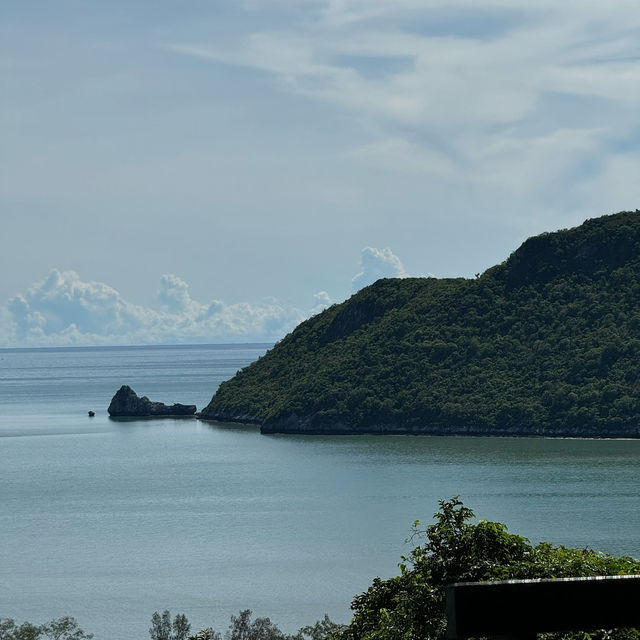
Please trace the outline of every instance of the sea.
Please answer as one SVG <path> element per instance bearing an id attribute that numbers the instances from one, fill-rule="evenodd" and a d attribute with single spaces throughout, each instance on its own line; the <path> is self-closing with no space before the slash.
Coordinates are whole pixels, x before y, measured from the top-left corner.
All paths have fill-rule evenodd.
<path id="1" fill-rule="evenodd" d="M 37 623 L 69 615 L 98 640 L 145 640 L 154 611 L 186 614 L 194 631 L 211 626 L 224 633 L 231 616 L 246 608 L 290 633 L 327 615 L 337 622 L 348 622 L 352 597 L 366 590 L 373 578 L 398 575 L 398 563 L 419 541 L 409 541 L 413 521 L 429 524 L 440 500 L 458 495 L 481 519 L 497 520 L 530 539 L 640 558 L 640 441 L 392 436 L 326 436 L 262 435 L 255 426 L 222 425 L 190 419 L 113 420 L 106 413 L 111 397 L 122 384 L 129 384 L 137 393 L 169 404 L 179 402 L 204 408 L 220 383 L 264 354 L 270 344 L 0 350 L 0 617 Z"/>

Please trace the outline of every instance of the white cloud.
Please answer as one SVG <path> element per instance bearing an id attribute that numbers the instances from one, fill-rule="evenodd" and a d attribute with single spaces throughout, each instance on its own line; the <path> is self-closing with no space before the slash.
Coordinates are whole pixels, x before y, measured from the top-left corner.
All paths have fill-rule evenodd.
<path id="1" fill-rule="evenodd" d="M 315 292 L 310 309 L 301 309 L 285 305 L 273 297 L 257 302 L 226 303 L 218 299 L 204 305 L 190 297 L 188 284 L 174 274 L 161 275 L 158 293 L 159 310 L 128 302 L 118 291 L 103 283 L 83 281 L 76 272 L 52 269 L 46 279 L 29 288 L 25 293 L 14 296 L 0 311 L 0 347 L 135 344 L 221 343 L 238 342 L 276 342 L 307 318 L 322 311 L 336 302 L 326 291 Z M 388 248 L 380 250 L 368 247 L 362 250 L 361 261 L 362 272 L 352 280 L 354 288 L 358 289 L 382 277 L 403 277 L 407 275 L 399 259 Z"/>
<path id="2" fill-rule="evenodd" d="M 44 340 L 46 336 L 63 335 L 73 326 L 83 335 L 98 335 L 102 334 L 118 337 L 137 331 L 152 320 L 153 313 L 141 307 L 125 301 L 116 290 L 103 283 L 83 282 L 75 272 L 53 269 L 45 280 L 29 289 L 25 294 L 14 297 L 9 303 L 9 309 L 16 324 L 17 335 L 28 342 Z"/>
<path id="3" fill-rule="evenodd" d="M 407 274 L 400 260 L 389 248 L 381 249 L 371 247 L 367 247 L 362 250 L 361 257 L 361 272 L 352 279 L 352 287 L 355 292 L 381 278 L 398 278 L 407 277 Z"/>
<path id="4" fill-rule="evenodd" d="M 126 300 L 114 289 L 103 283 L 83 281 L 76 272 L 53 269 L 45 280 L 33 286 L 25 293 L 13 297 L 0 315 L 0 341 L 5 346 L 29 346 L 111 344 L 144 344 L 198 342 L 275 342 L 310 314 L 295 308 L 289 308 L 272 299 L 260 302 L 227 304 L 217 300 L 208 305 L 201 304 L 190 297 L 187 284 L 177 276 L 169 274 L 161 277 L 158 298 L 162 308 L 158 310 L 144 307 Z"/>
<path id="5" fill-rule="evenodd" d="M 480 9 L 474 0 L 320 0 L 310 3 L 304 19 L 283 24 L 277 31 L 265 29 L 241 33 L 231 45 L 176 44 L 173 51 L 267 72 L 285 92 L 302 95 L 349 113 L 368 139 L 345 155 L 356 162 L 394 173 L 419 174 L 436 189 L 444 177 L 456 191 L 467 188 L 475 201 L 483 200 L 500 216 L 498 203 L 520 200 L 534 209 L 547 204 L 540 195 L 553 190 L 558 207 L 581 202 L 590 211 L 591 202 L 584 199 L 585 185 L 604 173 L 600 184 L 607 185 L 605 156 L 616 153 L 618 142 L 637 138 L 637 108 L 640 103 L 640 49 L 636 32 L 640 26 L 640 5 L 634 0 L 613 0 L 607 3 L 539 0 L 488 0 Z M 618 201 L 616 192 L 607 191 L 603 197 Z M 559 176 L 563 178 L 562 193 L 555 191 Z M 585 158 L 593 159 L 585 169 Z"/>
<path id="6" fill-rule="evenodd" d="M 160 286 L 158 292 L 158 300 L 163 307 L 169 311 L 175 313 L 185 313 L 192 316 L 201 314 L 204 310 L 203 306 L 198 303 L 189 296 L 189 285 L 176 275 L 168 274 L 161 275 Z"/>

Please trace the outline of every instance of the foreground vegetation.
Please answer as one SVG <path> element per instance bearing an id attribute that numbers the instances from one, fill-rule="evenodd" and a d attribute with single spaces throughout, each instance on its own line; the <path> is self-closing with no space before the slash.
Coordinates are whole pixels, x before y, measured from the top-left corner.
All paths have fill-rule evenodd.
<path id="1" fill-rule="evenodd" d="M 223 640 L 288 640 L 325 640 L 338 637 L 347 626 L 332 622 L 327 615 L 313 625 L 305 626 L 293 635 L 283 633 L 276 624 L 266 617 L 252 619 L 252 611 L 248 609 L 239 612 L 238 616 L 231 616 L 230 624 L 224 635 L 210 627 L 191 634 L 191 625 L 185 614 L 178 614 L 172 618 L 170 611 L 166 610 L 161 614 L 157 611 L 152 615 L 149 635 L 151 640 Z M 85 633 L 74 618 L 68 617 L 59 618 L 42 625 L 37 625 L 30 622 L 16 624 L 15 620 L 8 618 L 0 618 L 0 640 L 91 640 L 94 635 Z"/>
<path id="2" fill-rule="evenodd" d="M 615 557 L 587 549 L 580 550 L 554 546 L 546 541 L 534 546 L 524 537 L 508 533 L 505 524 L 487 521 L 471 522 L 475 514 L 457 498 L 440 502 L 440 509 L 434 516 L 436 522 L 421 530 L 419 521 L 413 524 L 414 536 L 424 541 L 402 560 L 400 576 L 385 580 L 376 578 L 368 590 L 354 599 L 352 604 L 353 618 L 346 630 L 340 634 L 340 640 L 444 640 L 446 627 L 445 600 L 445 585 L 457 582 L 514 579 L 579 577 L 640 574 L 640 562 L 628 557 Z M 617 630 L 592 633 L 591 638 L 638 639 L 640 635 L 637 630 Z M 574 637 L 584 640 L 585 634 L 557 634 L 553 637 Z"/>
<path id="3" fill-rule="evenodd" d="M 331 638 L 338 638 L 346 626 L 332 622 L 327 616 L 313 625 L 303 627 L 294 635 L 285 634 L 268 618 L 258 618 L 252 619 L 252 611 L 248 609 L 240 612 L 237 616 L 231 616 L 230 624 L 224 636 L 211 627 L 201 630 L 193 635 L 189 635 L 190 626 L 185 616 L 181 614 L 177 615 L 172 622 L 170 612 L 166 609 L 161 616 L 157 611 L 152 615 L 152 627 L 148 630 L 152 640 L 222 640 L 223 636 L 225 640 L 327 640 Z"/>
<path id="4" fill-rule="evenodd" d="M 417 520 L 413 526 L 413 538 L 421 541 L 399 565 L 401 575 L 385 580 L 376 578 L 366 592 L 355 597 L 352 603 L 353 618 L 348 626 L 336 624 L 327 617 L 313 625 L 301 628 L 296 635 L 285 634 L 268 618 L 252 619 L 250 609 L 233 616 L 224 636 L 212 627 L 192 634 L 187 617 L 180 613 L 172 619 L 170 612 L 154 613 L 149 633 L 152 640 L 228 640 L 444 640 L 446 627 L 445 587 L 453 582 L 515 579 L 581 577 L 640 574 L 640 562 L 628 557 L 615 557 L 587 549 L 580 550 L 555 546 L 545 542 L 533 546 L 525 537 L 508 533 L 504 524 L 485 521 L 473 522 L 474 514 L 457 497 L 441 501 L 434 523 L 423 529 Z M 90 640 L 93 635 L 82 632 L 73 618 L 63 618 L 40 627 L 27 623 L 19 626 L 12 620 L 0 618 L 0 640 Z M 640 631 L 632 629 L 553 635 L 553 639 L 567 638 L 573 640 L 640 640 Z"/>
<path id="5" fill-rule="evenodd" d="M 14 619 L 6 618 L 0 618 L 0 640 L 91 640 L 94 634 L 87 634 L 80 628 L 75 618 L 68 616 L 60 618 L 52 620 L 44 624 L 39 625 L 27 622 L 17 625 Z"/>
<path id="6" fill-rule="evenodd" d="M 256 422 L 266 432 L 335 433 L 383 432 L 640 437 L 640 212 L 625 212 L 588 221 L 577 228 L 530 238 L 502 264 L 490 269 L 475 279 L 384 279 L 305 322 L 261 358 L 221 386 L 201 416 L 209 419 Z"/>

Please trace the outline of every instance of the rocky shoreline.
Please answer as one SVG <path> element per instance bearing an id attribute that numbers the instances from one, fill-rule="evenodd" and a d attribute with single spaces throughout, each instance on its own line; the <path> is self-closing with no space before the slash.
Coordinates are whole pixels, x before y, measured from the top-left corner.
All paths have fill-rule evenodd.
<path id="1" fill-rule="evenodd" d="M 576 427 L 557 429 L 542 427 L 536 429 L 513 427 L 497 430 L 486 427 L 470 426 L 431 425 L 407 426 L 392 424 L 379 424 L 356 428 L 344 423 L 338 423 L 322 426 L 312 425 L 310 420 L 301 418 L 295 415 L 290 415 L 285 418 L 263 420 L 259 417 L 248 414 L 234 414 L 226 412 L 211 412 L 207 414 L 203 413 L 196 415 L 200 420 L 228 424 L 240 424 L 258 426 L 262 434 L 321 435 L 389 435 L 498 437 L 552 438 L 601 439 L 640 439 L 640 426 L 633 430 L 613 429 L 604 433 L 595 433 L 591 430 Z"/>

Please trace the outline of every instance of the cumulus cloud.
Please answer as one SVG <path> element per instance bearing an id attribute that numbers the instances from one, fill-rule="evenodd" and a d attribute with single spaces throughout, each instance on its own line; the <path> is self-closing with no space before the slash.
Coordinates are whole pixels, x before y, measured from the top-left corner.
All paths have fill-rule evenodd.
<path id="1" fill-rule="evenodd" d="M 124 299 L 119 292 L 103 283 L 83 281 L 76 272 L 53 269 L 45 280 L 11 299 L 0 315 L 0 339 L 5 346 L 26 346 L 183 343 L 188 342 L 270 342 L 279 339 L 310 314 L 306 312 L 286 306 L 273 299 L 252 303 L 245 302 L 228 304 L 218 300 L 203 305 L 190 297 L 187 283 L 175 275 L 168 274 L 161 277 L 158 293 L 159 310 L 141 306 Z"/>
<path id="2" fill-rule="evenodd" d="M 362 250 L 360 262 L 361 266 L 361 272 L 356 275 L 352 280 L 352 289 L 355 292 L 381 278 L 398 278 L 407 277 L 407 274 L 399 258 L 392 252 L 390 248 L 379 249 L 371 247 L 367 247 Z"/>
<path id="3" fill-rule="evenodd" d="M 208 303 L 201 303 L 190 296 L 188 284 L 174 273 L 161 275 L 157 296 L 158 308 L 150 308 L 127 301 L 116 289 L 100 282 L 83 281 L 76 271 L 52 269 L 44 280 L 12 298 L 0 311 L 0 347 L 136 344 L 222 343 L 237 342 L 275 342 L 291 331 L 303 320 L 322 311 L 336 302 L 325 290 L 314 293 L 308 309 L 301 309 L 286 305 L 274 298 L 267 298 L 261 301 L 229 303 L 216 299 Z M 354 292 L 382 277 L 403 277 L 407 275 L 399 259 L 389 248 L 381 249 L 366 247 L 361 253 L 361 271 L 352 281 Z"/>
<path id="4" fill-rule="evenodd" d="M 28 290 L 25 294 L 19 295 L 10 300 L 8 307 L 16 326 L 17 336 L 29 342 L 46 342 L 47 336 L 57 335 L 63 338 L 76 332 L 85 335 L 109 335 L 117 338 L 139 330 L 153 319 L 153 312 L 125 301 L 116 290 L 103 283 L 82 281 L 74 271 L 61 271 L 53 268 L 46 279 Z M 64 338 L 65 343 L 70 341 Z"/>
<path id="5" fill-rule="evenodd" d="M 169 311 L 175 313 L 181 313 L 198 314 L 203 311 L 203 307 L 189 296 L 189 285 L 176 275 L 170 274 L 165 274 L 161 276 L 158 292 L 158 300 L 163 307 Z"/>

